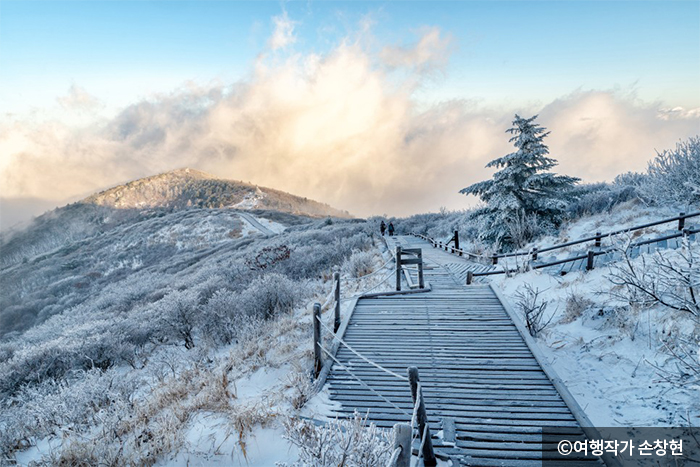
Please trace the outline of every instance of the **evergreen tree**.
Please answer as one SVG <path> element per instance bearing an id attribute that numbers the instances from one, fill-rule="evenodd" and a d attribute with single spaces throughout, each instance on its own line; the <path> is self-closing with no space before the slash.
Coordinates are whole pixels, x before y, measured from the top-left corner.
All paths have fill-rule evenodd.
<path id="1" fill-rule="evenodd" d="M 473 212 L 472 217 L 481 219 L 484 223 L 482 239 L 501 243 L 506 247 L 513 246 L 513 239 L 509 237 L 509 225 L 533 219 L 542 227 L 546 229 L 558 226 L 563 220 L 567 203 L 565 197 L 579 178 L 557 175 L 549 171 L 558 164 L 555 159 L 548 157 L 549 151 L 543 140 L 550 134 L 535 122 L 537 115 L 527 119 L 515 114 L 514 126 L 505 131 L 514 135 L 509 141 L 514 143 L 517 151 L 491 161 L 486 167 L 494 167 L 501 170 L 496 171 L 491 180 L 481 181 L 459 191 L 463 194 L 478 196 L 486 205 Z"/>

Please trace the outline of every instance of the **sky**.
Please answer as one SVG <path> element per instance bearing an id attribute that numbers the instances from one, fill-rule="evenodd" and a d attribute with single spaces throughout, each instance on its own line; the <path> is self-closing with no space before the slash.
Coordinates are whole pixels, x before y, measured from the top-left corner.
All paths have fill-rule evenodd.
<path id="1" fill-rule="evenodd" d="M 700 131 L 700 1 L 501 1 L 397 2 L 77 1 L 0 0 L 0 223 L 5 227 L 19 219 L 126 181 L 182 167 L 198 168 L 224 178 L 248 181 L 326 202 L 357 215 L 400 215 L 473 206 L 476 200 L 457 193 L 464 187 L 492 175 L 485 163 L 512 150 L 506 133 L 515 115 L 534 116 L 552 132 L 546 141 L 559 172 L 579 177 L 585 182 L 611 180 L 620 172 L 644 170 L 651 157 Z"/>

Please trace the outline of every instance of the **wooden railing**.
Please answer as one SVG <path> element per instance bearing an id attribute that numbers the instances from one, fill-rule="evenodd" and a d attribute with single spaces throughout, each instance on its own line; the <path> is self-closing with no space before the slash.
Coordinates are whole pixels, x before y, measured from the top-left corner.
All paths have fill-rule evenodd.
<path id="1" fill-rule="evenodd" d="M 393 425 L 393 452 L 388 464 L 389 467 L 410 467 L 412 454 L 413 429 L 417 429 L 420 442 L 419 455 L 423 460 L 422 464 L 428 467 L 437 466 L 437 459 L 433 447 L 424 398 L 417 367 L 407 367 L 408 378 L 402 377 L 372 362 L 348 346 L 343 339 L 350 321 L 349 315 L 341 326 L 340 312 L 341 290 L 340 273 L 334 273 L 332 294 L 335 304 L 333 330 L 322 322 L 322 309 L 326 304 L 313 303 L 313 345 L 314 351 L 312 375 L 316 382 L 316 391 L 320 390 L 327 378 L 333 361 L 337 362 L 336 355 L 341 344 L 359 357 L 368 361 L 378 368 L 394 375 L 408 382 L 414 406 L 414 417 L 410 424 L 400 423 Z M 422 248 L 402 248 L 398 245 L 395 251 L 396 271 L 396 292 L 387 292 L 379 294 L 395 294 L 401 291 L 401 275 L 405 272 L 409 288 L 425 289 L 423 270 Z M 413 284 L 407 271 L 406 265 L 418 265 L 418 284 Z M 333 336 L 333 343 L 330 349 L 326 349 L 323 344 L 322 327 Z M 454 421 L 450 424 L 444 421 L 448 439 L 454 440 Z M 323 359 L 323 352 L 328 356 L 329 360 Z M 353 311 L 356 304 L 352 304 Z M 368 296 L 364 294 L 357 297 Z"/>
<path id="2" fill-rule="evenodd" d="M 685 220 L 694 217 L 700 216 L 700 211 L 688 214 L 681 212 L 678 216 L 619 230 L 606 233 L 596 232 L 595 235 L 568 242 L 563 243 L 540 249 L 534 249 L 530 251 L 525 251 L 495 254 L 489 257 L 494 265 L 498 263 L 498 258 L 516 257 L 534 255 L 534 259 L 537 259 L 537 254 L 555 250 L 583 243 L 594 242 L 595 247 L 600 247 L 602 239 L 627 233 L 646 228 L 678 221 L 678 231 L 683 231 L 685 227 Z M 458 231 L 455 231 L 455 237 L 447 242 L 436 240 L 420 234 L 413 234 L 432 243 L 434 247 L 438 247 L 447 251 L 458 254 L 460 256 L 464 255 L 476 258 L 483 258 L 483 256 L 475 254 L 459 249 L 459 240 L 456 241 L 456 245 L 449 247 L 449 243 L 455 238 L 459 239 Z"/>
<path id="3" fill-rule="evenodd" d="M 568 242 L 537 250 L 538 254 L 559 249 L 583 243 L 594 242 L 596 247 L 600 247 L 602 239 L 619 235 L 655 226 L 678 221 L 678 231 L 683 231 L 685 227 L 685 220 L 689 218 L 700 216 L 700 212 L 696 212 L 688 214 L 681 212 L 678 216 L 623 229 L 618 230 L 606 233 L 596 232 L 595 235 Z M 517 252 L 497 254 L 491 256 L 496 260 L 492 263 L 497 265 L 497 258 L 525 256 L 532 254 L 532 251 L 524 252 L 525 251 Z"/>
<path id="4" fill-rule="evenodd" d="M 681 213 L 678 216 L 614 231 L 603 234 L 599 232 L 592 236 L 540 249 L 534 248 L 527 252 L 518 252 L 495 254 L 488 256 L 474 254 L 448 245 L 459 235 L 456 230 L 454 238 L 447 242 L 436 240 L 421 234 L 413 234 L 429 242 L 436 248 L 440 248 L 452 253 L 477 259 L 489 259 L 493 265 L 497 265 L 499 258 L 530 256 L 532 261 L 537 260 L 539 254 L 584 243 L 594 242 L 594 248 L 601 248 L 602 239 L 628 233 L 646 228 L 678 221 L 678 233 L 632 243 L 627 246 L 628 249 L 689 235 L 699 233 L 700 229 L 689 229 L 685 227 L 685 219 L 700 216 L 700 211 L 689 214 Z M 603 250 L 589 250 L 586 254 L 531 266 L 532 269 L 540 269 L 586 259 L 586 270 L 594 270 L 595 257 L 610 253 L 615 249 L 610 248 Z M 517 269 L 504 268 L 499 270 L 480 272 L 467 272 L 467 284 L 471 284 L 473 277 L 503 274 L 517 272 Z"/>

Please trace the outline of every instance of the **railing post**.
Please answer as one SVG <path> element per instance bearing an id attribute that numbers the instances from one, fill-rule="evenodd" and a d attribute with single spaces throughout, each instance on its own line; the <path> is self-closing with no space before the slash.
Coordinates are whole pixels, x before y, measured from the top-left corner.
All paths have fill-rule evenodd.
<path id="1" fill-rule="evenodd" d="M 402 248 L 398 245 L 396 248 L 396 291 L 401 291 L 401 257 L 402 253 L 401 252 Z"/>
<path id="2" fill-rule="evenodd" d="M 595 247 L 597 248 L 601 247 L 601 242 L 602 236 L 601 232 L 596 232 L 595 243 Z"/>
<path id="3" fill-rule="evenodd" d="M 394 438 L 394 444 L 393 449 L 401 448 L 401 450 L 396 459 L 393 467 L 410 467 L 412 453 L 411 451 L 412 431 L 410 425 L 406 424 L 395 424 L 393 428 Z"/>
<path id="4" fill-rule="evenodd" d="M 680 215 L 678 223 L 678 230 L 681 231 L 684 229 L 685 223 L 685 212 L 681 212 Z"/>
<path id="5" fill-rule="evenodd" d="M 589 250 L 587 254 L 587 259 L 586 270 L 589 271 L 594 269 L 594 262 L 595 254 L 593 250 Z"/>
<path id="6" fill-rule="evenodd" d="M 419 287 L 420 289 L 424 289 L 425 287 L 423 269 L 422 253 L 422 249 L 420 249 L 417 256 L 419 260 L 418 267 Z"/>
<path id="7" fill-rule="evenodd" d="M 337 271 L 334 275 L 335 288 L 334 293 L 335 302 L 334 325 L 334 333 L 338 333 L 337 332 L 340 326 L 340 275 Z"/>
<path id="8" fill-rule="evenodd" d="M 493 253 L 492 258 L 492 263 L 493 265 L 497 265 L 498 261 L 498 257 L 496 253 Z"/>
<path id="9" fill-rule="evenodd" d="M 458 230 L 455 230 L 454 235 L 454 243 L 455 249 L 459 250 L 460 249 L 459 244 L 459 234 Z"/>
<path id="10" fill-rule="evenodd" d="M 321 314 L 321 303 L 315 303 L 313 307 L 313 328 L 314 350 L 314 378 L 318 377 L 318 375 L 322 367 L 321 344 L 321 328 L 320 324 Z"/>
<path id="11" fill-rule="evenodd" d="M 532 261 L 533 261 L 537 260 L 538 256 L 538 249 L 537 247 L 533 247 L 532 252 Z"/>
<path id="12" fill-rule="evenodd" d="M 437 466 L 437 461 L 433 449 L 432 443 L 422 391 L 418 389 L 419 379 L 417 367 L 408 367 L 408 374 L 412 397 L 414 405 L 418 404 L 417 421 L 423 449 L 422 451 L 424 464 L 426 466 Z"/>
<path id="13" fill-rule="evenodd" d="M 473 272 L 471 271 L 467 271 L 466 284 L 469 285 L 473 282 Z"/>

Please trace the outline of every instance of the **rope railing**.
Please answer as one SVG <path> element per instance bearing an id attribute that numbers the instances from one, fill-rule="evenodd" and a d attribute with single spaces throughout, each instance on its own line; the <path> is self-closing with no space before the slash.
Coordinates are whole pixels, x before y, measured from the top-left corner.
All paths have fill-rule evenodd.
<path id="1" fill-rule="evenodd" d="M 408 417 L 412 415 L 388 399 L 369 385 L 359 377 L 352 372 L 349 368 L 341 363 L 330 351 L 320 344 L 319 345 L 321 348 L 334 362 L 339 368 L 344 370 L 352 377 L 361 384 L 386 403 L 388 404 Z"/>
<path id="2" fill-rule="evenodd" d="M 371 365 L 400 380 L 409 382 L 414 403 L 412 413 L 408 412 L 375 389 L 336 358 L 332 351 L 328 349 L 320 343 L 316 345 L 333 361 L 338 368 L 344 370 L 355 380 L 388 405 L 410 419 L 410 433 L 413 433 L 409 445 L 409 449 L 420 436 L 420 444 L 418 450 L 418 457 L 423 458 L 425 466 L 435 466 L 437 463 L 433 448 L 424 400 L 422 387 L 418 375 L 417 367 L 409 367 L 407 371 L 409 376 L 405 377 L 385 368 L 356 351 L 339 337 L 333 337 L 354 354 Z M 403 448 L 397 453 L 396 449 L 402 446 L 397 446 L 387 466 L 392 467 L 400 465 L 410 465 L 410 463 L 397 463 L 398 455 L 403 452 Z M 399 436 L 396 432 L 397 444 L 400 444 Z M 395 432 L 400 431 L 395 424 Z M 406 457 L 410 460 L 410 452 Z M 319 321 L 323 327 L 323 322 Z M 326 328 L 330 333 L 330 328 Z"/>
<path id="3" fill-rule="evenodd" d="M 343 339 L 348 320 L 339 329 L 339 305 L 341 301 L 356 299 L 383 284 L 395 274 L 394 270 L 370 288 L 355 296 L 340 299 L 340 274 L 334 273 L 335 285 L 322 305 L 316 302 L 313 307 L 314 351 L 314 375 L 317 379 L 318 390 L 330 371 L 330 365 L 323 363 L 322 353 L 337 368 L 346 372 L 352 378 L 385 403 L 410 420 L 410 425 L 398 424 L 394 425 L 395 445 L 387 467 L 409 467 L 412 451 L 411 447 L 419 435 L 421 441 L 418 453 L 426 466 L 436 465 L 425 408 L 422 389 L 416 367 L 408 368 L 408 376 L 403 376 L 381 365 L 359 352 Z M 414 404 L 412 414 L 371 386 L 336 357 L 337 351 L 341 346 L 367 364 L 392 377 L 409 384 Z M 397 259 L 397 264 L 418 264 L 422 283 L 422 255 L 420 249 L 412 249 L 403 252 L 398 246 L 397 253 L 391 260 Z M 322 311 L 334 301 L 336 302 L 336 314 L 333 327 L 322 318 Z M 330 349 L 323 344 L 322 331 L 332 336 Z M 417 260 L 402 260 L 402 255 L 414 256 Z M 396 267 L 397 283 L 402 271 L 400 267 Z M 389 261 L 380 266 L 372 275 L 386 267 Z"/>
<path id="4" fill-rule="evenodd" d="M 339 336 L 335 335 L 334 339 L 340 342 L 340 344 L 344 346 L 351 352 L 364 361 L 382 371 L 398 379 L 408 382 L 409 380 L 408 378 L 400 375 L 390 370 L 385 368 L 373 361 L 364 356 L 354 349 L 348 344 Z M 328 327 L 321 321 L 321 326 L 325 329 L 330 333 L 336 333 Z"/>

